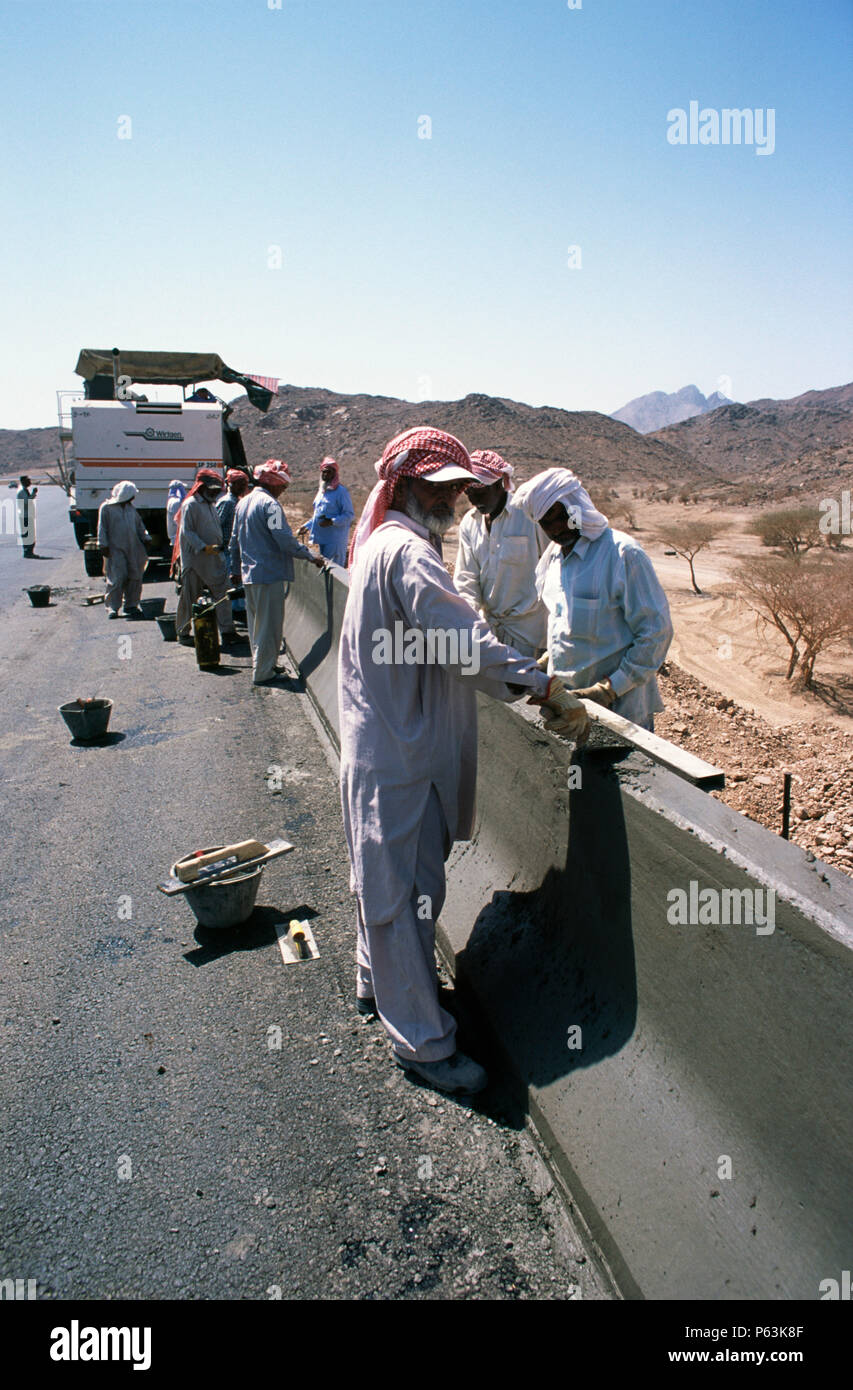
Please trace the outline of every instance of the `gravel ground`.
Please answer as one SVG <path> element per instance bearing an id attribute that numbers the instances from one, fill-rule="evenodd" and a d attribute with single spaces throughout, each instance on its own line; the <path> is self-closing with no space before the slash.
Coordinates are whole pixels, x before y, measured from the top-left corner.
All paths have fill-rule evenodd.
<path id="1" fill-rule="evenodd" d="M 710 793 L 731 807 L 777 833 L 781 833 L 783 772 L 792 773 L 790 840 L 842 871 L 853 875 L 853 748 L 848 734 L 828 721 L 774 728 L 750 710 L 744 709 L 669 662 L 661 673 L 660 686 L 666 709 L 655 719 L 655 732 L 725 770 L 727 781 L 725 789 Z"/>

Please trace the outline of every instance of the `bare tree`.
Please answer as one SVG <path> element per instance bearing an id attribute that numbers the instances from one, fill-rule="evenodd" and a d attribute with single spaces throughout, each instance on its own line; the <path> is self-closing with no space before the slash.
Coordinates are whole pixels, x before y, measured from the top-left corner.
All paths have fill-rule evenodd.
<path id="1" fill-rule="evenodd" d="M 789 648 L 789 660 L 785 678 L 792 679 L 798 666 L 803 685 L 809 690 L 813 685 L 815 664 L 821 653 L 834 643 L 853 638 L 853 557 L 845 556 L 830 563 L 798 561 L 792 557 L 755 559 L 739 567 L 735 577 L 740 591 L 762 619 L 776 628 L 784 636 Z"/>
<path id="2" fill-rule="evenodd" d="M 707 523 L 696 521 L 685 521 L 681 523 L 666 523 L 658 528 L 657 533 L 659 539 L 669 548 L 688 561 L 693 591 L 697 594 L 702 594 L 695 577 L 694 562 L 696 555 L 727 529 L 727 523 Z"/>
<path id="3" fill-rule="evenodd" d="M 820 513 L 816 507 L 798 507 L 762 513 L 751 523 L 749 530 L 760 537 L 764 546 L 780 549 L 796 557 L 821 544 Z"/>
<path id="4" fill-rule="evenodd" d="M 50 482 L 62 487 L 66 494 L 66 496 L 70 496 L 72 488 L 74 485 L 74 467 L 57 457 L 56 461 L 57 471 L 57 475 L 46 469 L 46 476 Z"/>

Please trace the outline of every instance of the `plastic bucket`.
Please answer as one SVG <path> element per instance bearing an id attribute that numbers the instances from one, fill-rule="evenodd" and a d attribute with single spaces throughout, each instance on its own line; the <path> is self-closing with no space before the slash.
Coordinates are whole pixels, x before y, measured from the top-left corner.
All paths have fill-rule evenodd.
<path id="1" fill-rule="evenodd" d="M 160 616 L 164 612 L 166 600 L 165 597 L 151 597 L 141 599 L 139 606 L 145 619 L 154 619 Z"/>
<path id="2" fill-rule="evenodd" d="M 41 585 L 28 587 L 27 592 L 32 606 L 38 608 L 47 607 L 49 604 L 51 590 L 49 586 Z"/>
<path id="3" fill-rule="evenodd" d="M 250 917 L 254 908 L 263 871 L 264 865 L 257 866 L 222 880 L 206 883 L 201 886 L 188 888 L 184 894 L 200 926 L 208 928 L 226 928 L 240 925 Z M 202 852 L 207 854 L 224 846 L 206 847 Z M 171 876 L 177 879 L 176 866 L 179 861 L 172 865 Z"/>
<path id="4" fill-rule="evenodd" d="M 85 574 L 91 577 L 97 577 L 103 575 L 104 569 L 104 557 L 96 541 L 90 540 L 84 543 L 83 552 Z"/>
<path id="5" fill-rule="evenodd" d="M 98 699 L 82 707 L 77 700 L 61 705 L 58 709 L 73 737 L 82 741 L 92 740 L 103 736 L 107 730 L 113 706 L 112 700 L 107 699 Z"/>
<path id="6" fill-rule="evenodd" d="M 156 620 L 161 632 L 164 641 L 173 642 L 177 640 L 176 621 L 176 613 L 163 613 L 156 616 Z"/>

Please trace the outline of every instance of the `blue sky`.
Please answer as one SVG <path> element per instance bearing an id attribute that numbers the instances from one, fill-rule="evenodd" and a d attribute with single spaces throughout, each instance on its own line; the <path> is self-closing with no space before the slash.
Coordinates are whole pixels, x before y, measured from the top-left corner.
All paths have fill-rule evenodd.
<path id="1" fill-rule="evenodd" d="M 0 365 L 0 428 L 55 423 L 55 389 L 77 385 L 73 369 L 80 346 L 210 350 L 240 370 L 277 375 L 285 382 L 422 399 L 450 399 L 475 391 L 572 409 L 614 410 L 633 396 L 695 382 L 707 394 L 721 385 L 742 401 L 837 385 L 851 379 L 851 168 L 853 8 L 848 0 L 651 0 L 586 0 L 571 10 L 565 0 L 366 0 L 211 0 L 3 0 L 0 10 L 6 40 L 0 145 L 4 194 L 1 238 L 7 330 Z M 775 149 L 762 157 L 753 145 L 673 145 L 667 141 L 668 112 L 697 100 L 701 108 L 775 111 Z"/>

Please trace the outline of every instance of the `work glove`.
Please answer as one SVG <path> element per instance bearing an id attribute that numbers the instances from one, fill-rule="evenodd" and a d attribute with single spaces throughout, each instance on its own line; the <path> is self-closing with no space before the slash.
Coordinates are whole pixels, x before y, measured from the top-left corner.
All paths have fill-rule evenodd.
<path id="1" fill-rule="evenodd" d="M 579 746 L 585 743 L 588 737 L 590 725 L 589 717 L 576 693 L 569 691 L 558 677 L 552 675 L 544 697 L 532 696 L 527 703 L 540 705 L 552 715 L 551 719 L 545 721 L 545 728 L 550 731 L 574 739 Z"/>
<path id="2" fill-rule="evenodd" d="M 608 708 L 613 707 L 616 697 L 608 680 L 598 682 L 589 688 L 576 688 L 573 693 L 579 698 L 591 700 Z"/>
<path id="3" fill-rule="evenodd" d="M 550 653 L 546 650 L 537 660 L 536 664 L 539 669 L 544 672 L 547 673 L 548 666 L 550 658 Z"/>

